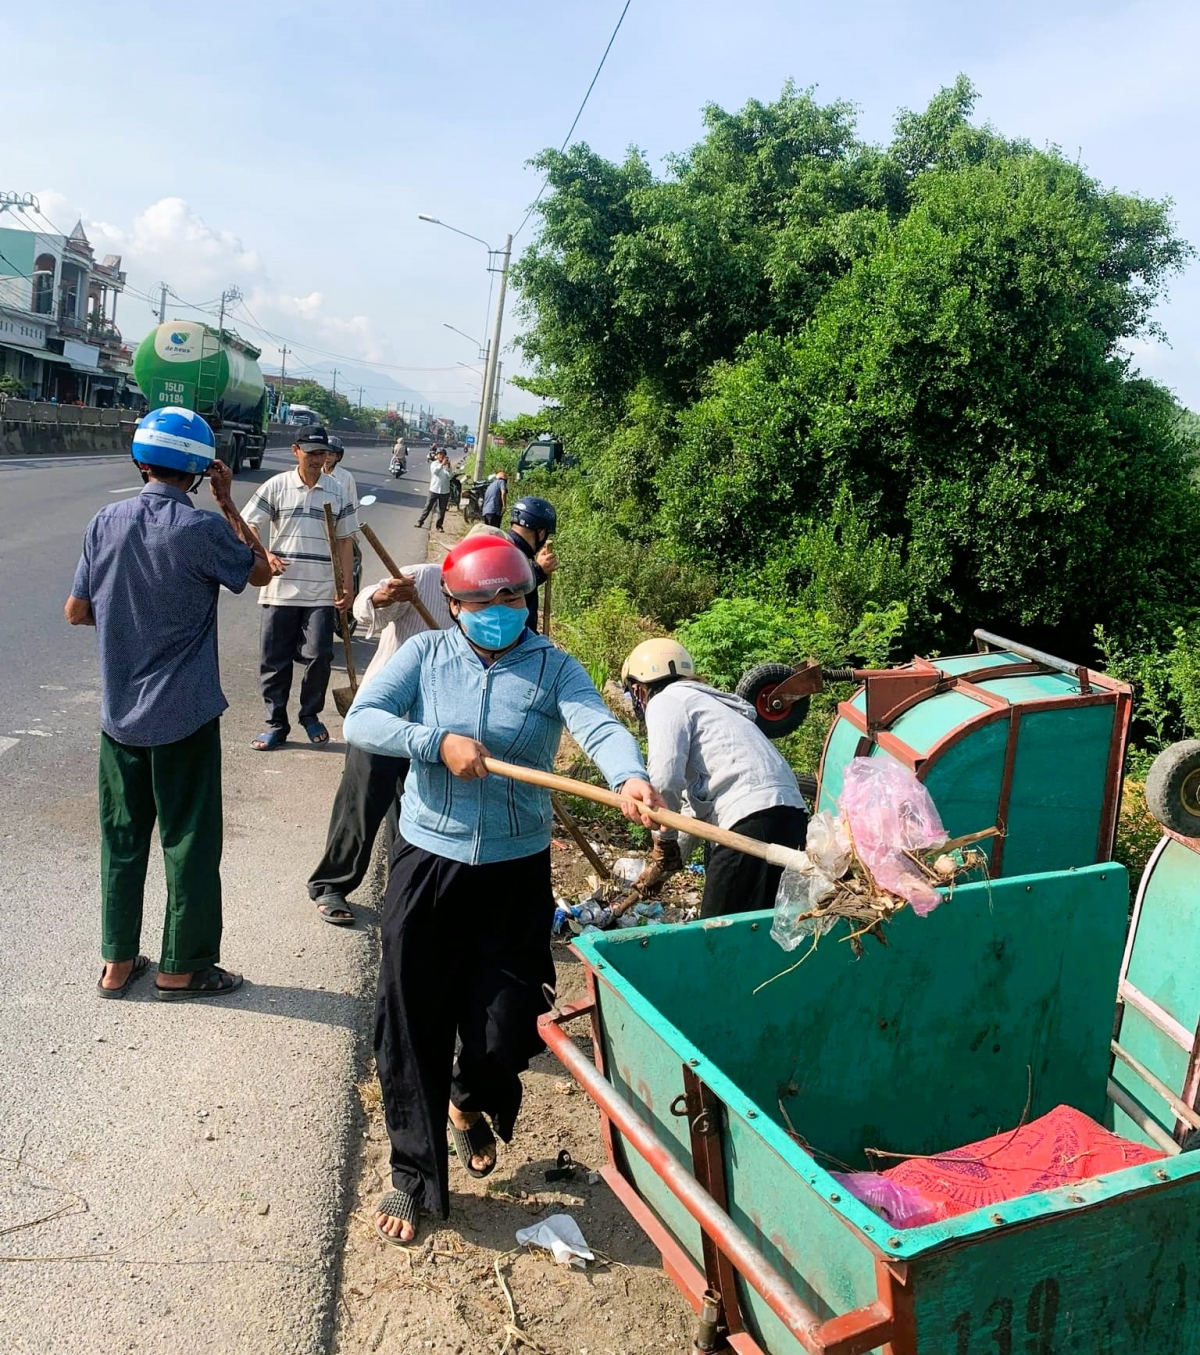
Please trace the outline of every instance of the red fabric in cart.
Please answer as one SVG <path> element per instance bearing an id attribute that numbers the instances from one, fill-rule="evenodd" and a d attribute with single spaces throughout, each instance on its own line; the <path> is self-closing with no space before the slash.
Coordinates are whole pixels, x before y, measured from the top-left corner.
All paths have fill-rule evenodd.
<path id="1" fill-rule="evenodd" d="M 1130 1142 L 1109 1131 L 1072 1107 L 1063 1105 L 1017 1129 L 929 1158 L 911 1158 L 881 1174 L 916 1194 L 934 1211 L 931 1221 L 953 1217 L 975 1209 L 1049 1189 L 1070 1185 L 1130 1166 L 1158 1161 L 1165 1153 Z"/>

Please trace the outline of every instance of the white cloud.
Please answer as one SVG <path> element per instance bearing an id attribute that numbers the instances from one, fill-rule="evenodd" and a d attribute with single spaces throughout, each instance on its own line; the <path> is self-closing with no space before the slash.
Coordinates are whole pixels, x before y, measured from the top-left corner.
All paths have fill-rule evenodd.
<path id="1" fill-rule="evenodd" d="M 128 295 L 118 315 L 125 338 L 136 341 L 155 320 L 146 296 L 157 300 L 160 280 L 167 282 L 178 301 L 205 306 L 232 284 L 242 291 L 246 306 L 232 308 L 232 324 L 245 330 L 248 337 L 264 346 L 264 361 L 274 361 L 273 339 L 252 329 L 249 317 L 274 334 L 367 361 L 390 362 L 394 357 L 391 345 L 367 315 L 340 316 L 331 312 L 320 290 L 297 296 L 275 284 L 258 252 L 247 247 L 236 233 L 214 227 L 179 197 L 164 197 L 138 212 L 128 226 L 92 220 L 65 196 L 52 189 L 39 194 L 44 215 L 66 234 L 80 218 L 97 255 L 120 254 L 131 292 L 142 292 L 142 297 Z M 168 300 L 168 311 L 177 303 Z"/>

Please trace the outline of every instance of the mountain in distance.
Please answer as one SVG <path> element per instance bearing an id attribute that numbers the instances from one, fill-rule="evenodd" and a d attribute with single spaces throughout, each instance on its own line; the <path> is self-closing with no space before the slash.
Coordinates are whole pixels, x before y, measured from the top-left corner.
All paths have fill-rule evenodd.
<path id="1" fill-rule="evenodd" d="M 418 390 L 403 384 L 384 371 L 328 361 L 287 367 L 287 376 L 313 380 L 327 388 L 332 388 L 336 368 L 336 389 L 357 404 L 360 385 L 363 405 L 381 409 L 388 406 L 433 409 L 436 414 L 473 427 L 478 417 L 478 405 L 460 404 L 444 401 L 433 401 Z M 277 365 L 261 365 L 266 379 L 280 375 Z"/>

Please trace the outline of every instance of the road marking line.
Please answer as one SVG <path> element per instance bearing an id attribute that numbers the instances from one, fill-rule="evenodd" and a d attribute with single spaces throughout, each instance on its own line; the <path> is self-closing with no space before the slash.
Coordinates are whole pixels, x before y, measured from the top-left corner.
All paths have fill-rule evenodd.
<path id="1" fill-rule="evenodd" d="M 108 491 L 109 495 L 116 495 L 140 492 L 142 486 L 133 486 L 133 487 Z"/>
<path id="2" fill-rule="evenodd" d="M 17 738 L 12 738 L 0 736 L 0 755 L 1 755 L 17 745 L 21 741 Z"/>

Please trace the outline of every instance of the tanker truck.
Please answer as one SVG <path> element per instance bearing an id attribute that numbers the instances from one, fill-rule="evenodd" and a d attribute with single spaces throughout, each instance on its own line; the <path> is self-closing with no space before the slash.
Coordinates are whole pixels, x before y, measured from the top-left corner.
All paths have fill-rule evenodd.
<path id="1" fill-rule="evenodd" d="M 218 456 L 236 474 L 245 464 L 254 469 L 260 468 L 267 437 L 269 402 L 258 360 L 261 351 L 228 329 L 219 331 L 195 320 L 177 320 L 158 325 L 145 336 L 135 352 L 132 363 L 135 381 L 152 408 L 176 406 L 197 412 L 215 433 Z"/>

